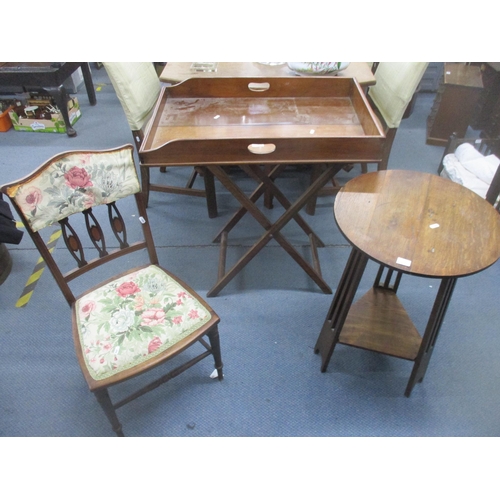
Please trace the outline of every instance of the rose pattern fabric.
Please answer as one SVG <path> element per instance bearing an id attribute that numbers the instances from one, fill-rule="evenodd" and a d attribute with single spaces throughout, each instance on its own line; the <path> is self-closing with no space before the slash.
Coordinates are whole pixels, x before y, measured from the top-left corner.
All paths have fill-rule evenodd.
<path id="1" fill-rule="evenodd" d="M 78 167 L 74 165 L 67 173 L 63 174 L 67 185 L 74 189 L 89 187 L 93 186 L 92 182 L 91 182 L 89 173 L 83 168 Z"/>
<path id="2" fill-rule="evenodd" d="M 42 173 L 28 183 L 10 188 L 9 195 L 13 193 L 17 203 L 20 207 L 35 232 L 77 212 L 102 204 L 112 202 L 139 191 L 140 187 L 133 158 L 131 149 L 125 149 L 120 151 L 92 154 L 73 153 L 52 162 Z"/>
<path id="3" fill-rule="evenodd" d="M 196 330 L 210 320 L 210 313 L 199 301 L 194 298 L 178 283 L 157 266 L 149 266 L 144 269 L 115 280 L 101 288 L 85 295 L 76 302 L 75 309 L 80 341 L 87 368 L 94 379 L 101 380 L 134 366 L 151 357 L 155 356 Z"/>
<path id="4" fill-rule="evenodd" d="M 131 281 L 130 282 L 126 282 L 121 284 L 117 289 L 117 293 L 123 298 L 136 293 L 140 291 L 136 284 Z"/>
<path id="5" fill-rule="evenodd" d="M 29 186 L 25 191 L 20 203 L 21 209 L 22 207 L 23 212 L 30 212 L 36 209 L 36 208 L 40 203 L 42 199 L 42 193 L 40 189 L 35 186 Z"/>

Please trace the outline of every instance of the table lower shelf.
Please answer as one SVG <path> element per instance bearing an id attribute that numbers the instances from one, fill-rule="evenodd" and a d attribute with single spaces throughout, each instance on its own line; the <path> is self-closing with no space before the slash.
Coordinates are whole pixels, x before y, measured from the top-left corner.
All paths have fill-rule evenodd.
<path id="1" fill-rule="evenodd" d="M 358 301 L 352 305 L 342 329 L 339 339 L 339 343 L 372 351 L 412 361 L 416 359 L 422 339 L 395 292 L 381 288 L 372 288 Z"/>

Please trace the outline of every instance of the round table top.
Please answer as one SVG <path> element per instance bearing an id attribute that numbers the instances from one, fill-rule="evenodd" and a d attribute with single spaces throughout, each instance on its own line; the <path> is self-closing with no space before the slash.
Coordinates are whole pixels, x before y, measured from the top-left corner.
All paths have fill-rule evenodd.
<path id="1" fill-rule="evenodd" d="M 351 244 L 377 262 L 410 274 L 431 277 L 453 277 L 469 275 L 480 271 L 495 263 L 500 256 L 500 214 L 487 202 L 469 189 L 437 175 L 403 170 L 385 170 L 361 175 L 348 182 L 337 194 L 334 207 L 335 218 L 341 231 Z"/>

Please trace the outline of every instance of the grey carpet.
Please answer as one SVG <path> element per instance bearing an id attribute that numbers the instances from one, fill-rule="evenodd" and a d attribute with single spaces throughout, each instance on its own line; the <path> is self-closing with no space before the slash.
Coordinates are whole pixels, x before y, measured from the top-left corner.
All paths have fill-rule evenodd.
<path id="1" fill-rule="evenodd" d="M 208 360 L 119 411 L 127 436 L 499 436 L 500 393 L 496 382 L 500 377 L 497 287 L 500 265 L 459 281 L 423 384 L 417 385 L 409 399 L 402 396 L 412 367 L 408 362 L 342 346 L 337 347 L 327 372 L 320 374 L 318 357 L 312 351 L 332 296 L 323 294 L 276 242 L 271 242 L 217 297 L 207 299 L 222 318 L 220 331 L 226 379 L 219 383 L 209 378 L 213 364 Z M 0 288 L 0 436 L 112 436 L 111 428 L 80 373 L 72 343 L 69 309 L 49 273 L 43 274 L 27 307 L 14 307 L 38 257 L 27 235 L 19 246 L 9 245 L 14 262 L 13 272 Z M 148 210 L 161 263 L 204 295 L 213 284 L 217 273 L 218 248 L 211 240 L 236 207 L 234 200 L 218 185 L 219 217 L 209 221 L 203 199 L 153 193 Z M 75 125 L 77 137 L 9 131 L 0 135 L 0 183 L 24 176 L 52 155 L 70 149 L 103 149 L 131 142 L 132 138 L 120 105 L 103 69 L 93 69 L 98 105 L 90 107 L 83 88 L 78 93 L 83 115 Z M 419 94 L 412 116 L 402 122 L 393 147 L 389 167 L 435 172 L 444 148 L 425 145 L 425 124 L 435 95 Z M 327 244 L 319 251 L 325 280 L 335 290 L 350 250 L 335 224 L 332 214 L 333 197 L 320 198 L 315 217 L 304 216 Z M 424 330 L 438 282 L 405 276 L 399 294 L 420 331 Z M 233 263 L 262 232 L 248 216 L 231 236 L 228 258 Z M 305 237 L 292 223 L 284 233 L 308 256 L 308 243 Z M 298 193 L 308 178 L 289 175 L 280 181 L 288 193 Z M 371 286 L 375 265 L 369 265 L 359 292 Z M 188 170 L 178 169 L 165 175 L 181 180 Z M 359 173 L 359 167 L 341 176 L 346 179 Z M 281 211 L 276 207 L 268 216 L 277 217 Z M 126 388 L 119 387 L 111 393 L 119 395 Z"/>

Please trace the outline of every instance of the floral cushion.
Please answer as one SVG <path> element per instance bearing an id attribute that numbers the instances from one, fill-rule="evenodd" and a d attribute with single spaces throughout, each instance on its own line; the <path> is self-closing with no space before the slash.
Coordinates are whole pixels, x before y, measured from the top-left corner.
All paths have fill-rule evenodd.
<path id="1" fill-rule="evenodd" d="M 119 372 L 133 367 L 148 359 L 156 356 L 207 323 L 211 317 L 209 311 L 177 282 L 157 266 L 153 265 L 115 280 L 77 300 L 75 307 L 76 320 L 84 360 L 91 376 L 96 380 L 102 380 Z"/>
<path id="2" fill-rule="evenodd" d="M 63 218 L 97 205 L 112 202 L 139 191 L 140 187 L 132 154 L 132 148 L 125 148 L 120 150 L 94 153 L 72 153 L 54 160 L 36 177 L 29 182 L 9 188 L 9 196 L 14 197 L 33 230 L 37 231 L 58 221 Z"/>

